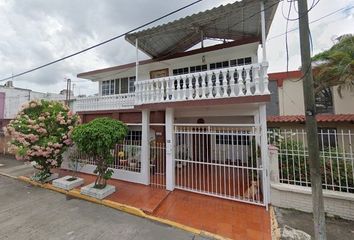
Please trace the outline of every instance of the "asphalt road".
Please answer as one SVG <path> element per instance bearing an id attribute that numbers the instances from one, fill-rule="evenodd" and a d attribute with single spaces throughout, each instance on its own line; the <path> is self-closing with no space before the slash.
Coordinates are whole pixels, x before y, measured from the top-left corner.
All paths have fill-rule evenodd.
<path id="1" fill-rule="evenodd" d="M 14 179 L 0 176 L 0 240 L 13 240 L 55 240 L 59 239 L 72 240 L 86 240 L 90 239 L 95 240 L 125 239 L 134 240 L 155 240 L 174 239 L 178 240 L 191 239 L 206 239 L 187 232 L 148 220 L 130 215 L 107 207 L 77 199 L 67 200 L 65 195 L 29 185 Z"/>

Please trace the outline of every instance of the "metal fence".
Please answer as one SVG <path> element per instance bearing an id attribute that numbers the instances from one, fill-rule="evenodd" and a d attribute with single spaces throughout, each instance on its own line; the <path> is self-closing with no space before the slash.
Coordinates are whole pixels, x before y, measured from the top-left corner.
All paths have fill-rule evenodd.
<path id="1" fill-rule="evenodd" d="M 165 144 L 164 142 L 160 142 L 152 141 L 150 144 L 150 184 L 152 187 L 161 188 L 165 188 L 166 186 L 166 149 Z"/>
<path id="2" fill-rule="evenodd" d="M 113 158 L 113 162 L 108 167 L 115 169 L 119 169 L 132 172 L 141 172 L 141 141 L 123 141 L 123 143 L 116 144 L 114 149 L 110 150 Z M 96 165 L 94 158 L 83 153 L 79 153 L 80 162 L 92 165 Z"/>
<path id="3" fill-rule="evenodd" d="M 354 148 L 352 144 L 354 143 L 354 133 L 349 130 L 345 130 L 338 131 L 334 129 L 318 130 L 318 136 L 320 152 L 321 170 L 323 189 L 343 192 L 354 193 Z M 311 186 L 308 153 L 308 149 L 306 137 L 306 131 L 302 129 L 273 129 L 268 131 L 268 139 L 269 143 L 278 147 L 279 170 L 280 182 L 282 183 L 309 187 Z"/>
<path id="4" fill-rule="evenodd" d="M 253 203 L 263 205 L 262 175 L 263 174 L 262 161 L 260 154 L 260 138 L 258 126 L 252 125 L 221 125 L 201 124 L 197 125 L 185 124 L 175 124 L 175 152 L 176 174 L 176 188 L 229 199 Z"/>

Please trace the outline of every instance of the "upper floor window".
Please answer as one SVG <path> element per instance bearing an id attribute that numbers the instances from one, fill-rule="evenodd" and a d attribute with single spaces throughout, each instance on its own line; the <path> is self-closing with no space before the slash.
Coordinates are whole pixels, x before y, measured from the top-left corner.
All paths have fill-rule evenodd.
<path id="1" fill-rule="evenodd" d="M 187 74 L 189 73 L 189 69 L 190 68 L 186 67 L 185 68 L 173 69 L 173 73 L 174 77 L 176 75 L 180 75 Z"/>
<path id="2" fill-rule="evenodd" d="M 333 113 L 333 103 L 332 92 L 330 88 L 325 88 L 316 94 L 315 97 L 316 112 L 319 113 Z"/>
<path id="3" fill-rule="evenodd" d="M 102 95 L 110 95 L 114 94 L 115 88 L 115 81 L 113 80 L 105 80 L 107 81 L 102 81 Z"/>
<path id="4" fill-rule="evenodd" d="M 135 91 L 135 85 L 134 87 L 135 79 L 136 79 L 134 75 L 133 77 L 125 77 L 113 80 L 110 80 L 102 81 L 102 87 L 101 85 L 102 91 L 102 95 L 109 95 L 118 94 L 131 93 Z"/>
<path id="5" fill-rule="evenodd" d="M 231 67 L 236 66 L 240 66 L 252 64 L 252 58 L 250 57 L 244 57 L 246 58 L 242 58 L 230 60 L 230 65 Z"/>

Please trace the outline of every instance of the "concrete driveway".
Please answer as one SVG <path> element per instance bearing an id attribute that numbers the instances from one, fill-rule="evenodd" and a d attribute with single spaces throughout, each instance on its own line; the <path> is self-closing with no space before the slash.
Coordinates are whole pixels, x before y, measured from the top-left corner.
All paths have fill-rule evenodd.
<path id="1" fill-rule="evenodd" d="M 44 189 L 31 186 L 17 180 L 0 176 L 0 239 L 5 240 L 9 239 L 20 240 L 24 239 L 29 240 L 52 240 L 61 239 L 72 240 L 76 239 L 85 240 L 89 239 L 96 240 L 124 239 L 135 240 L 141 239 L 148 240 L 153 240 L 174 239 L 178 240 L 189 239 L 206 239 L 187 232 L 131 215 L 96 204 L 76 199 L 67 200 L 65 195 L 54 192 Z"/>

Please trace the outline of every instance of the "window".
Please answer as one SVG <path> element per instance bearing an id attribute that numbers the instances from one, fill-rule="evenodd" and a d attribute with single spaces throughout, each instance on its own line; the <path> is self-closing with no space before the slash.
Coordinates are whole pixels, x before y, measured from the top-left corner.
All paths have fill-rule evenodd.
<path id="1" fill-rule="evenodd" d="M 229 61 L 222 61 L 224 62 L 211 63 L 210 66 L 210 70 L 225 68 L 229 67 Z"/>
<path id="2" fill-rule="evenodd" d="M 206 65 L 202 65 L 194 66 L 190 67 L 190 73 L 200 72 L 202 71 L 206 71 L 207 69 L 207 65 L 205 64 Z"/>
<path id="3" fill-rule="evenodd" d="M 189 72 L 189 68 L 187 67 L 184 68 L 174 69 L 173 72 L 174 77 L 175 75 L 179 75 L 188 74 Z"/>
<path id="4" fill-rule="evenodd" d="M 114 94 L 115 88 L 115 81 L 113 80 L 105 80 L 107 81 L 102 81 L 102 93 L 103 97 L 105 95 L 110 95 Z"/>
<path id="5" fill-rule="evenodd" d="M 332 148 L 336 147 L 336 136 L 337 132 L 336 128 L 318 128 L 319 145 L 320 149 L 327 148 Z"/>
<path id="6" fill-rule="evenodd" d="M 134 143 L 141 142 L 142 138 L 142 131 L 134 130 L 129 130 L 128 134 L 125 139 L 127 141 L 131 141 L 129 142 Z"/>
<path id="7" fill-rule="evenodd" d="M 216 135 L 216 144 L 225 145 L 250 145 L 250 137 L 246 135 L 229 135 L 225 134 L 227 135 Z M 242 132 L 244 133 L 239 133 L 242 134 L 247 134 L 247 132 Z"/>
<path id="8" fill-rule="evenodd" d="M 326 88 L 316 94 L 315 98 L 316 110 L 317 113 L 333 113 L 333 104 L 332 93 L 330 88 Z"/>
<path id="9" fill-rule="evenodd" d="M 135 84 L 134 86 L 136 79 L 135 75 L 134 77 L 130 77 L 129 80 L 129 93 L 134 93 L 135 91 Z"/>
<path id="10" fill-rule="evenodd" d="M 242 58 L 230 60 L 230 66 L 240 66 L 247 65 L 252 63 L 252 58 L 250 57 L 245 57 L 247 58 Z"/>

